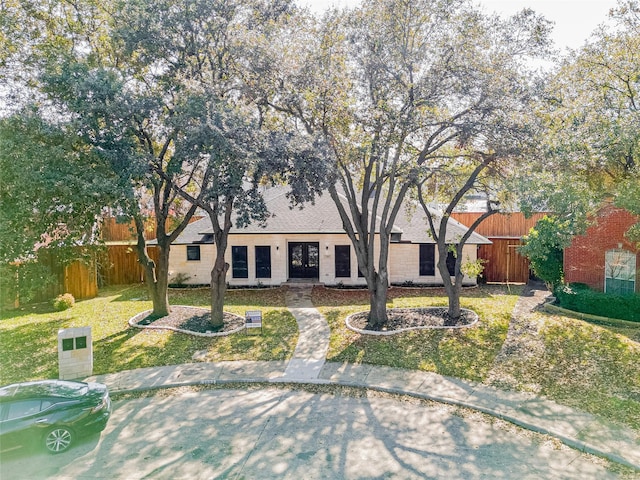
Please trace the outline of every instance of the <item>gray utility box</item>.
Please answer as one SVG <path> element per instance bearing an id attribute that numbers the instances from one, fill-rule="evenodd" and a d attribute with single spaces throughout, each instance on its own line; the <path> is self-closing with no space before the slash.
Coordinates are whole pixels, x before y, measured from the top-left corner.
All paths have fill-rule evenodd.
<path id="1" fill-rule="evenodd" d="M 64 380 L 71 379 L 77 379 L 91 376 L 93 372 L 93 357 L 91 327 L 79 327 L 59 330 L 58 335 L 59 378 Z"/>

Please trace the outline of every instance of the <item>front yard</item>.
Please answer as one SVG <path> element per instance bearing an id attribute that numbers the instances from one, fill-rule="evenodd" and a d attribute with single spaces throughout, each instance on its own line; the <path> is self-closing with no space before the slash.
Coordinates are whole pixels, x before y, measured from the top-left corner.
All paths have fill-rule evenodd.
<path id="1" fill-rule="evenodd" d="M 366 291 L 344 291 L 318 288 L 314 290 L 313 302 L 328 320 L 332 331 L 328 361 L 367 363 L 435 372 L 444 375 L 469 379 L 503 388 L 532 392 L 632 427 L 640 432 L 640 326 L 598 326 L 568 317 L 535 312 L 528 322 L 521 351 L 507 352 L 505 364 L 496 365 L 496 358 L 505 343 L 512 311 L 523 288 L 491 285 L 463 291 L 462 306 L 478 312 L 479 322 L 474 328 L 455 330 L 426 330 L 403 333 L 389 337 L 361 336 L 345 328 L 344 318 L 351 313 L 369 309 Z M 391 288 L 388 307 L 442 306 L 448 303 L 442 289 L 422 290 Z"/>
<path id="2" fill-rule="evenodd" d="M 250 359 L 255 360 L 285 360 L 292 355 L 298 336 L 297 325 L 293 317 L 284 306 L 284 293 L 281 289 L 257 290 L 229 290 L 226 310 L 244 316 L 245 310 L 262 309 L 265 321 L 262 335 L 235 334 L 227 337 L 211 338 L 196 337 L 167 331 L 130 328 L 127 322 L 135 314 L 151 308 L 146 289 L 141 286 L 118 287 L 102 289 L 98 298 L 78 302 L 70 309 L 57 313 L 48 305 L 27 306 L 20 310 L 3 312 L 0 321 L 0 344 L 2 348 L 2 367 L 0 371 L 0 384 L 43 378 L 58 378 L 57 331 L 62 328 L 92 326 L 94 354 L 94 374 L 101 374 L 136 368 L 191 362 L 195 352 L 203 352 L 209 361 Z M 170 303 L 207 307 L 209 300 L 208 289 L 170 291 Z"/>
<path id="3" fill-rule="evenodd" d="M 318 288 L 314 289 L 313 304 L 327 317 L 332 333 L 328 361 L 365 363 L 436 372 L 445 375 L 480 381 L 486 376 L 505 339 L 511 314 L 522 288 L 515 287 L 488 286 L 468 289 L 463 291 L 462 307 L 474 310 L 479 316 L 479 323 L 476 327 L 451 330 L 425 330 L 409 332 L 386 337 L 362 336 L 346 328 L 344 320 L 347 315 L 368 309 L 368 294 L 364 290 L 352 291 Z M 442 289 L 417 289 L 394 287 L 389 290 L 388 308 L 436 306 L 447 306 L 447 298 Z"/>
<path id="4" fill-rule="evenodd" d="M 416 331 L 386 337 L 362 336 L 347 329 L 343 321 L 348 314 L 369 309 L 367 292 L 314 288 L 313 302 L 328 320 L 332 332 L 327 361 L 364 363 L 422 370 L 535 393 L 628 425 L 640 431 L 640 326 L 615 327 L 597 326 L 563 316 L 535 313 L 531 318 L 531 336 L 534 340 L 535 355 L 525 356 L 514 352 L 496 369 L 496 358 L 505 344 L 511 315 L 522 287 L 482 286 L 464 291 L 462 305 L 479 313 L 479 323 L 471 329 Z M 94 374 L 101 374 L 136 368 L 192 362 L 195 353 L 209 361 L 236 360 L 285 360 L 293 354 L 298 334 L 295 320 L 285 307 L 284 289 L 229 290 L 226 310 L 241 315 L 247 310 L 261 309 L 265 318 L 263 335 L 234 334 L 228 337 L 203 338 L 165 331 L 142 330 L 128 327 L 128 318 L 151 307 L 143 286 L 105 288 L 96 299 L 78 302 L 70 309 L 59 313 L 44 304 L 3 312 L 0 318 L 0 344 L 2 351 L 0 384 L 58 376 L 57 333 L 60 328 L 91 325 L 94 345 Z M 391 288 L 388 307 L 418 307 L 447 305 L 443 290 Z M 208 307 L 208 290 L 171 290 L 170 303 Z"/>

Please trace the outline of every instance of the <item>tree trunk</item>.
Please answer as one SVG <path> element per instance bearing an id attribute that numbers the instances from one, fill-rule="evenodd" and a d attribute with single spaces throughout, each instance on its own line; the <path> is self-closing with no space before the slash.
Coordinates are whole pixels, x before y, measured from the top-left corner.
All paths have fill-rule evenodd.
<path id="1" fill-rule="evenodd" d="M 151 287 L 150 285 L 150 294 L 153 304 L 153 314 L 156 316 L 165 316 L 169 314 L 170 310 L 168 295 L 168 278 L 169 256 L 169 248 L 163 248 L 162 246 L 158 246 L 159 253 L 157 262 L 155 265 L 155 278 Z"/>
<path id="2" fill-rule="evenodd" d="M 226 290 L 226 275 L 230 265 L 224 261 L 224 253 L 221 255 L 217 255 L 215 265 L 211 272 L 211 323 L 213 329 L 221 329 L 224 324 L 224 302 Z"/>
<path id="3" fill-rule="evenodd" d="M 461 315 L 460 294 L 461 296 L 461 280 L 459 283 L 456 277 L 456 283 L 452 285 L 450 280 L 449 283 L 449 287 L 444 286 L 448 296 L 448 317 L 445 321 L 445 325 L 455 325 Z"/>
<path id="4" fill-rule="evenodd" d="M 138 255 L 138 259 L 144 269 L 144 279 L 148 289 L 149 295 L 153 303 L 153 310 L 152 315 L 156 317 L 160 317 L 168 315 L 170 311 L 168 297 L 168 272 L 169 254 L 170 250 L 169 245 L 164 246 L 159 241 L 158 246 L 159 254 L 158 265 L 150 258 L 147 252 L 146 241 L 144 237 L 144 224 L 142 220 L 139 216 L 134 216 L 137 233 L 137 243 L 136 247 Z"/>
<path id="5" fill-rule="evenodd" d="M 460 298 L 463 275 L 458 273 L 455 275 L 453 280 L 449 273 L 446 262 L 448 252 L 447 245 L 438 245 L 439 257 L 437 265 L 442 278 L 443 283 L 448 299 L 448 310 L 447 317 L 445 321 L 445 325 L 455 325 L 461 315 Z M 458 266 L 455 270 L 459 270 Z"/>
<path id="6" fill-rule="evenodd" d="M 370 327 L 375 330 L 381 330 L 386 323 L 388 319 L 386 306 L 388 289 L 388 285 L 385 278 L 381 277 L 378 273 L 375 273 L 375 279 L 369 283 L 370 310 L 368 320 Z"/>

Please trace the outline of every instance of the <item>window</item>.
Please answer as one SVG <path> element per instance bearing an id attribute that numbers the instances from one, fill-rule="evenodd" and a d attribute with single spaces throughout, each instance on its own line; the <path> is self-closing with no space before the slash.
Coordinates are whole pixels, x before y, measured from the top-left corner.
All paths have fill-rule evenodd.
<path id="1" fill-rule="evenodd" d="M 632 253 L 626 250 L 617 249 L 605 252 L 605 292 L 620 295 L 633 294 L 635 290 L 636 262 L 636 256 Z"/>
<path id="2" fill-rule="evenodd" d="M 419 257 L 419 276 L 435 276 L 435 244 L 420 244 Z"/>
<path id="3" fill-rule="evenodd" d="M 187 261 L 200 261 L 201 258 L 200 247 L 199 245 L 189 245 L 185 248 L 187 248 Z"/>
<path id="4" fill-rule="evenodd" d="M 233 278 L 248 278 L 248 261 L 247 246 L 232 246 L 232 274 Z"/>
<path id="5" fill-rule="evenodd" d="M 271 259 L 270 246 L 256 246 L 255 249 L 256 274 L 256 278 L 271 278 Z"/>
<path id="6" fill-rule="evenodd" d="M 335 277 L 351 277 L 350 256 L 350 245 L 335 245 Z"/>
<path id="7" fill-rule="evenodd" d="M 41 408 L 41 400 L 25 400 L 10 404 L 8 408 L 7 420 L 18 418 L 34 414 L 40 412 Z"/>

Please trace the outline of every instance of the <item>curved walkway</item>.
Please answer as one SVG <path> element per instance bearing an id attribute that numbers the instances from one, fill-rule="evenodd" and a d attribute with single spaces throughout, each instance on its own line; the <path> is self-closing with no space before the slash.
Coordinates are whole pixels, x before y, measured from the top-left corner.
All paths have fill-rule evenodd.
<path id="1" fill-rule="evenodd" d="M 397 394 L 403 394 L 469 408 L 485 413 L 537 432 L 553 436 L 569 446 L 613 461 L 640 470 L 640 439 L 634 431 L 613 425 L 590 414 L 566 407 L 544 398 L 527 393 L 508 391 L 461 379 L 442 376 L 432 372 L 413 371 L 380 366 L 339 363 L 325 363 L 329 340 L 329 328 L 325 319 L 311 304 L 311 288 L 307 286 L 293 286 L 287 294 L 287 305 L 296 319 L 300 328 L 299 340 L 292 358 L 289 362 L 260 362 L 244 361 L 188 364 L 140 369 L 92 377 L 88 380 L 106 383 L 113 393 L 126 392 L 190 385 L 235 383 L 239 382 L 276 383 L 332 384 L 372 389 Z M 541 301 L 538 294 L 527 288 L 517 308 L 525 309 Z M 519 312 L 514 312 L 514 319 L 520 317 Z"/>
<path id="2" fill-rule="evenodd" d="M 311 301 L 312 286 L 303 284 L 294 286 L 288 286 L 286 294 L 286 305 L 297 321 L 299 332 L 299 336 L 294 353 L 287 366 L 283 376 L 286 380 L 312 380 L 318 378 L 325 362 L 329 344 L 330 330 L 325 318 L 314 306 Z"/>

